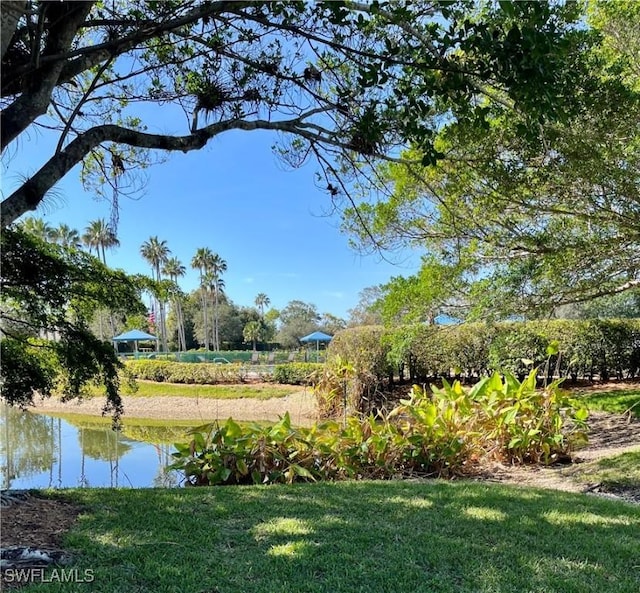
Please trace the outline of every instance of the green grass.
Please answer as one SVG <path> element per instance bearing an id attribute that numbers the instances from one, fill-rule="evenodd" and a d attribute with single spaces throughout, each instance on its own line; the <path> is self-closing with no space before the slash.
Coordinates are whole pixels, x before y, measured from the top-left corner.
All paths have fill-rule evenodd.
<path id="1" fill-rule="evenodd" d="M 580 394 L 580 399 L 586 402 L 590 409 L 616 413 L 623 413 L 629 410 L 637 417 L 640 418 L 640 389 L 627 389 L 623 390 L 616 390 L 604 392 L 587 392 Z"/>
<path id="2" fill-rule="evenodd" d="M 22 589 L 23 593 L 70 591 L 184 593 L 520 593 L 637 593 L 640 589 L 640 506 L 583 495 L 471 482 L 396 482 L 350 482 L 287 486 L 138 490 L 71 490 L 52 494 L 85 506 L 83 514 L 65 540 L 66 549 L 75 550 L 75 569 L 92 569 L 95 580 L 89 585 L 51 583 Z"/>
<path id="3" fill-rule="evenodd" d="M 123 385 L 121 395 L 132 397 L 166 397 L 170 396 L 177 397 L 223 399 L 249 398 L 262 400 L 274 398 L 282 398 L 302 390 L 300 386 L 274 384 L 228 384 L 212 385 L 186 384 L 167 383 L 137 380 L 138 389 L 133 393 Z M 104 397 L 104 392 L 98 388 L 89 386 L 84 396 L 87 400 L 93 397 Z"/>
<path id="4" fill-rule="evenodd" d="M 576 468 L 569 474 L 574 478 L 584 483 L 601 484 L 610 489 L 615 489 L 618 487 L 631 487 L 640 488 L 640 449 L 610 457 L 574 466 Z"/>
<path id="5" fill-rule="evenodd" d="M 170 396 L 218 399 L 233 399 L 248 398 L 261 400 L 285 397 L 302 389 L 298 386 L 267 384 L 214 385 L 199 385 L 159 383 L 137 380 L 138 390 L 132 394 L 126 393 L 134 397 L 157 397 Z"/>

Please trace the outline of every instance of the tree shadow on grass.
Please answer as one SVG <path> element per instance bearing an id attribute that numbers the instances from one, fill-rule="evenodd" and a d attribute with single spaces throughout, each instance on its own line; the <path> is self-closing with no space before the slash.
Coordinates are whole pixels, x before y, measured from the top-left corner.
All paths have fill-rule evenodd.
<path id="1" fill-rule="evenodd" d="M 91 591 L 162 591 L 236 593 L 413 592 L 474 593 L 536 591 L 567 593 L 636 593 L 640 588 L 640 507 L 576 494 L 479 483 L 429 481 L 334 483 L 290 486 L 124 491 L 103 490 L 75 491 L 67 495 L 89 507 L 67 539 L 67 545 L 77 550 L 78 565 L 96 571 Z M 49 585 L 47 591 L 86 591 L 86 585 Z"/>

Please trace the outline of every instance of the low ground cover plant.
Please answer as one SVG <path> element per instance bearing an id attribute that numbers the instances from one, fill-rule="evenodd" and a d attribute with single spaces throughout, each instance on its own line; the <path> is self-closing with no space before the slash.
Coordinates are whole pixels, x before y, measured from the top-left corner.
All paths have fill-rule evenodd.
<path id="1" fill-rule="evenodd" d="M 496 373 L 482 380 L 472 388 L 464 387 L 459 381 L 429 390 L 415 386 L 410 397 L 386 415 L 349 416 L 341 422 L 333 420 L 318 424 L 309 429 L 292 427 L 288 413 L 272 427 L 253 425 L 242 427 L 233 421 L 209 424 L 193 429 L 190 442 L 177 444 L 172 468 L 184 472 L 186 482 L 191 485 L 249 484 L 325 480 L 378 478 L 383 479 L 409 475 L 450 476 L 473 472 L 482 460 L 497 459 L 508 462 L 553 462 L 567 455 L 572 448 L 586 441 L 585 423 L 588 413 L 579 403 L 569 398 L 556 382 L 537 390 L 535 369 L 522 383 L 508 373 L 503 377 Z"/>

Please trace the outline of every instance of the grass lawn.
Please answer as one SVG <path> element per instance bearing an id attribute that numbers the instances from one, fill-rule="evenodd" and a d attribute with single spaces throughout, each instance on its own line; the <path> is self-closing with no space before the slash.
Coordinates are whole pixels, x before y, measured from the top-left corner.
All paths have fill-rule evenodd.
<path id="1" fill-rule="evenodd" d="M 132 394 L 125 394 L 137 397 L 151 397 L 166 396 L 193 397 L 217 399 L 233 399 L 242 398 L 265 399 L 285 397 L 301 390 L 299 386 L 259 383 L 261 384 L 219 385 L 204 385 L 159 383 L 137 380 L 138 390 Z"/>
<path id="2" fill-rule="evenodd" d="M 21 591 L 59 591 L 225 593 L 526 593 L 637 593 L 640 589 L 640 506 L 583 495 L 471 482 L 396 482 L 346 482 L 288 486 L 137 490 L 71 490 L 53 494 L 84 506 L 85 510 L 66 539 L 66 549 L 76 550 L 75 569 L 93 569 L 95 580 L 90 584 L 48 583 Z"/>
<path id="3" fill-rule="evenodd" d="M 602 392 L 593 391 L 580 394 L 580 399 L 586 402 L 590 409 L 616 413 L 623 413 L 631 409 L 631 413 L 640 419 L 640 388 L 633 389 L 625 389 Z"/>
<path id="4" fill-rule="evenodd" d="M 606 487 L 613 489 L 617 487 L 633 487 L 640 488 L 640 449 L 618 455 L 577 465 L 574 470 L 569 473 L 572 477 L 584 483 L 601 484 Z"/>
<path id="5" fill-rule="evenodd" d="M 207 385 L 191 384 L 181 384 L 136 380 L 138 387 L 137 391 L 133 392 L 123 386 L 120 394 L 130 397 L 164 397 L 168 396 L 196 398 L 227 399 L 247 398 L 262 399 L 281 398 L 303 390 L 301 386 L 261 383 Z M 89 387 L 85 397 L 104 397 L 104 393 L 96 387 Z"/>

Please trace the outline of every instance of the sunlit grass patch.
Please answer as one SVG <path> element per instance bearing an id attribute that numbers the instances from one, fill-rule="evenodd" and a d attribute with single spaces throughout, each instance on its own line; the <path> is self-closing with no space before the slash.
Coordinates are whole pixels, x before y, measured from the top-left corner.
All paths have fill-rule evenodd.
<path id="1" fill-rule="evenodd" d="M 623 413 L 628 411 L 636 417 L 640 418 L 640 389 L 628 389 L 623 390 L 615 390 L 604 392 L 586 392 L 580 395 L 580 398 L 587 404 L 590 409 L 614 413 Z"/>
<path id="2" fill-rule="evenodd" d="M 294 386 L 270 384 L 213 385 L 202 385 L 180 384 L 159 383 L 137 380 L 138 388 L 134 393 L 126 394 L 135 397 L 163 397 L 167 396 L 197 398 L 218 399 L 243 399 L 248 398 L 261 400 L 285 397 L 302 390 L 299 386 Z"/>
<path id="3" fill-rule="evenodd" d="M 95 577 L 90 590 L 107 593 L 139 591 L 198 593 L 213 591 L 224 593 L 351 593 L 356 590 L 368 593 L 506 593 L 528 591 L 551 593 L 637 593 L 640 585 L 637 556 L 640 539 L 640 507 L 586 495 L 468 482 L 433 481 L 413 482 L 394 481 L 300 484 L 292 486 L 203 488 L 163 490 L 72 490 L 57 494 L 84 506 L 85 511 L 65 540 L 65 547 L 76 551 L 75 564 L 79 569 L 92 568 Z M 47 592 L 80 591 L 72 584 L 48 583 Z M 22 593 L 41 590 L 32 585 Z"/>
<path id="4" fill-rule="evenodd" d="M 631 487 L 640 488 L 640 449 L 628 452 L 614 456 L 578 465 L 571 473 L 572 477 L 583 483 L 600 484 L 610 487 Z"/>

